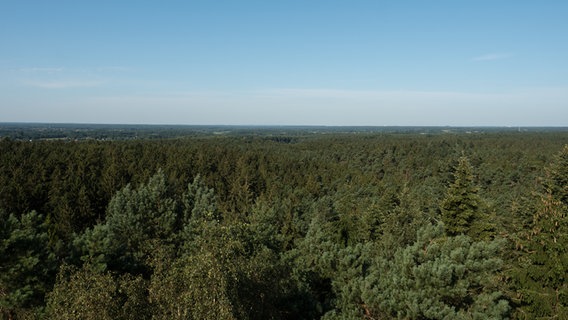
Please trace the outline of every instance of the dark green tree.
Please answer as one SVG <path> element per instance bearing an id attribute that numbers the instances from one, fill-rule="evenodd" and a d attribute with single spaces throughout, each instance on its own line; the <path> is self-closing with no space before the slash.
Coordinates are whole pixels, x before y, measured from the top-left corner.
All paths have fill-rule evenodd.
<path id="1" fill-rule="evenodd" d="M 552 162 L 546 170 L 547 174 L 544 184 L 546 191 L 554 200 L 559 202 L 564 205 L 568 205 L 568 145 L 565 145 L 559 153 L 555 155 Z"/>
<path id="2" fill-rule="evenodd" d="M 568 318 L 568 200 L 567 196 L 568 184 L 568 146 L 565 146 L 555 158 L 547 169 L 547 175 L 544 181 L 544 193 L 540 195 L 540 204 L 534 215 L 529 231 L 521 231 L 521 242 L 522 250 L 512 274 L 513 284 L 517 289 L 516 298 L 520 306 L 517 311 L 516 316 L 523 319 L 546 318 L 556 318 L 561 319 Z"/>
<path id="3" fill-rule="evenodd" d="M 487 239 L 494 232 L 494 228 L 489 222 L 489 218 L 486 211 L 487 207 L 483 200 L 479 194 L 479 188 L 476 184 L 474 175 L 473 168 L 466 156 L 463 156 L 458 159 L 458 163 L 453 174 L 453 181 L 447 190 L 446 196 L 441 203 L 442 221 L 445 225 L 446 233 L 451 236 L 465 234 L 477 239 Z"/>
<path id="4" fill-rule="evenodd" d="M 0 315 L 5 318 L 10 319 L 27 310 L 42 306 L 45 294 L 50 290 L 57 266 L 55 256 L 49 249 L 49 240 L 44 217 L 36 212 L 32 211 L 23 215 L 19 218 L 12 214 L 7 215 L 0 212 Z"/>

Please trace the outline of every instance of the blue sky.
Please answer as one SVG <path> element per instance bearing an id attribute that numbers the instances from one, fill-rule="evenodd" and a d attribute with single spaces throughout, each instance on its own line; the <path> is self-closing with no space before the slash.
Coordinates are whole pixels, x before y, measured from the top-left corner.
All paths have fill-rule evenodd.
<path id="1" fill-rule="evenodd" d="M 146 123 L 157 124 L 318 125 L 341 125 L 568 126 L 568 1 L 491 0 L 447 1 L 364 1 L 360 0 L 214 1 L 78 1 L 2 0 L 0 8 L 0 122 Z"/>

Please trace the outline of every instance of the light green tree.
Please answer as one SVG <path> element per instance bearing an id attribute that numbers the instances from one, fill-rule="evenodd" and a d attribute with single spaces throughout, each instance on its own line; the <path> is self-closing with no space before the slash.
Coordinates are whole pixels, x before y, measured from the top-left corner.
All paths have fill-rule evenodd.
<path id="1" fill-rule="evenodd" d="M 396 252 L 392 260 L 378 259 L 372 264 L 369 274 L 362 283 L 362 295 L 364 304 L 369 312 L 377 317 L 396 317 L 406 319 L 502 319 L 506 317 L 509 309 L 508 303 L 494 284 L 495 278 L 502 264 L 499 254 L 503 246 L 502 241 L 476 241 L 465 235 L 450 237 L 445 236 L 444 226 L 440 225 L 426 225 L 418 231 L 417 242 Z"/>
<path id="2" fill-rule="evenodd" d="M 77 319 L 92 320 L 123 320 L 150 319 L 151 314 L 146 300 L 145 281 L 139 276 L 135 277 L 127 274 L 116 276 L 108 272 L 101 272 L 87 264 L 80 268 L 63 265 L 57 278 L 56 284 L 52 292 L 48 293 L 46 318 L 66 320 Z"/>
<path id="3" fill-rule="evenodd" d="M 107 270 L 124 271 L 134 273 L 141 273 L 148 272 L 146 261 L 157 243 L 168 244 L 173 242 L 178 218 L 178 203 L 169 196 L 165 176 L 160 170 L 146 184 L 134 189 L 129 185 L 117 193 L 111 200 L 108 206 L 106 220 L 90 229 L 75 240 L 75 245 L 82 253 L 82 260 L 87 261 L 102 271 Z"/>
<path id="4" fill-rule="evenodd" d="M 228 280 L 221 263 L 213 252 L 203 251 L 177 259 L 169 264 L 160 258 L 153 261 L 154 271 L 149 288 L 149 300 L 152 306 L 154 319 L 235 319 L 233 307 L 228 292 Z"/>

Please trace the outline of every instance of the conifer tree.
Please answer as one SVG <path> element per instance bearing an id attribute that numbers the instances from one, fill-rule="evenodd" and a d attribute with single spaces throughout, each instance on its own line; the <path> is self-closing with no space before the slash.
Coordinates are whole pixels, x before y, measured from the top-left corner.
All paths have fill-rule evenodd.
<path id="1" fill-rule="evenodd" d="M 129 185 L 117 193 L 110 201 L 105 222 L 87 230 L 84 234 L 76 239 L 75 244 L 83 254 L 82 259 L 98 266 L 101 271 L 106 270 L 124 271 L 133 273 L 148 272 L 146 262 L 148 256 L 157 242 L 168 243 L 174 241 L 173 236 L 178 215 L 177 210 L 177 202 L 169 197 L 164 174 L 160 170 L 146 184 L 134 189 Z"/>
<path id="2" fill-rule="evenodd" d="M 51 286 L 51 278 L 55 275 L 56 261 L 54 254 L 49 249 L 47 228 L 44 217 L 33 210 L 18 218 L 14 214 L 6 215 L 0 212 L 0 316 L 11 319 L 14 314 L 42 305 L 44 296 Z"/>
<path id="3" fill-rule="evenodd" d="M 548 194 L 554 199 L 564 205 L 568 205 L 568 145 L 565 145 L 559 153 L 555 155 L 553 161 L 547 169 L 547 176 L 544 182 L 544 185 Z"/>
<path id="4" fill-rule="evenodd" d="M 503 244 L 500 240 L 486 241 L 476 241 L 465 235 L 450 237 L 444 236 L 443 225 L 427 225 L 420 229 L 415 243 L 398 251 L 390 261 L 380 257 L 370 266 L 369 274 L 362 283 L 364 305 L 376 316 L 380 318 L 396 317 L 404 319 L 500 319 L 505 318 L 509 309 L 507 302 L 493 283 L 494 279 L 502 264 L 499 254 Z"/>
<path id="5" fill-rule="evenodd" d="M 476 185 L 472 166 L 466 156 L 459 157 L 459 159 L 453 175 L 454 179 L 453 183 L 448 187 L 446 196 L 441 203 L 442 221 L 445 225 L 446 233 L 451 236 L 465 234 L 477 239 L 486 239 L 493 233 L 494 229 L 489 223 L 487 214 L 485 204 L 479 194 L 479 187 Z"/>
<path id="6" fill-rule="evenodd" d="M 214 190 L 212 188 L 208 188 L 203 181 L 202 177 L 198 174 L 188 186 L 186 193 L 183 194 L 182 200 L 184 207 L 184 213 L 183 222 L 188 224 L 190 220 L 197 220 L 201 219 L 212 220 L 219 220 L 220 216 L 218 215 L 216 197 Z"/>
<path id="7" fill-rule="evenodd" d="M 568 318 L 568 192 L 568 146 L 565 146 L 547 169 L 547 175 L 544 182 L 545 191 L 540 197 L 540 206 L 534 214 L 533 219 L 529 232 L 520 231 L 524 238 L 522 242 L 523 250 L 513 274 L 514 285 L 517 289 L 517 297 L 520 301 L 520 307 L 517 313 L 518 318 L 531 319 L 541 317 L 560 318 Z"/>
<path id="8" fill-rule="evenodd" d="M 214 190 L 206 186 L 199 173 L 188 186 L 181 199 L 182 205 L 182 210 L 180 218 L 180 224 L 177 231 L 177 240 L 182 247 L 186 247 L 201 233 L 207 229 L 207 225 L 214 224 L 218 224 L 222 218 L 218 210 L 216 196 Z"/>

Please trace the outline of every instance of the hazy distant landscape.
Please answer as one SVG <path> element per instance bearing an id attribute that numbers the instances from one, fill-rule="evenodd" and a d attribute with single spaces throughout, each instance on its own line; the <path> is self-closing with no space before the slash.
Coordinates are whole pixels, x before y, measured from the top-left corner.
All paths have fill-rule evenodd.
<path id="1" fill-rule="evenodd" d="M 215 135 L 246 136 L 256 135 L 261 136 L 300 136 L 339 133 L 405 133 L 428 134 L 470 133 L 523 132 L 563 132 L 568 131 L 568 127 L 455 127 L 445 126 L 441 127 L 431 126 L 294 126 L 290 125 L 274 126 L 216 125 L 125 125 L 115 124 L 29 123 L 0 123 L 0 138 L 7 138 L 19 140 L 48 140 L 52 139 L 73 140 L 93 139 L 108 140 L 181 138 L 185 137 Z"/>

